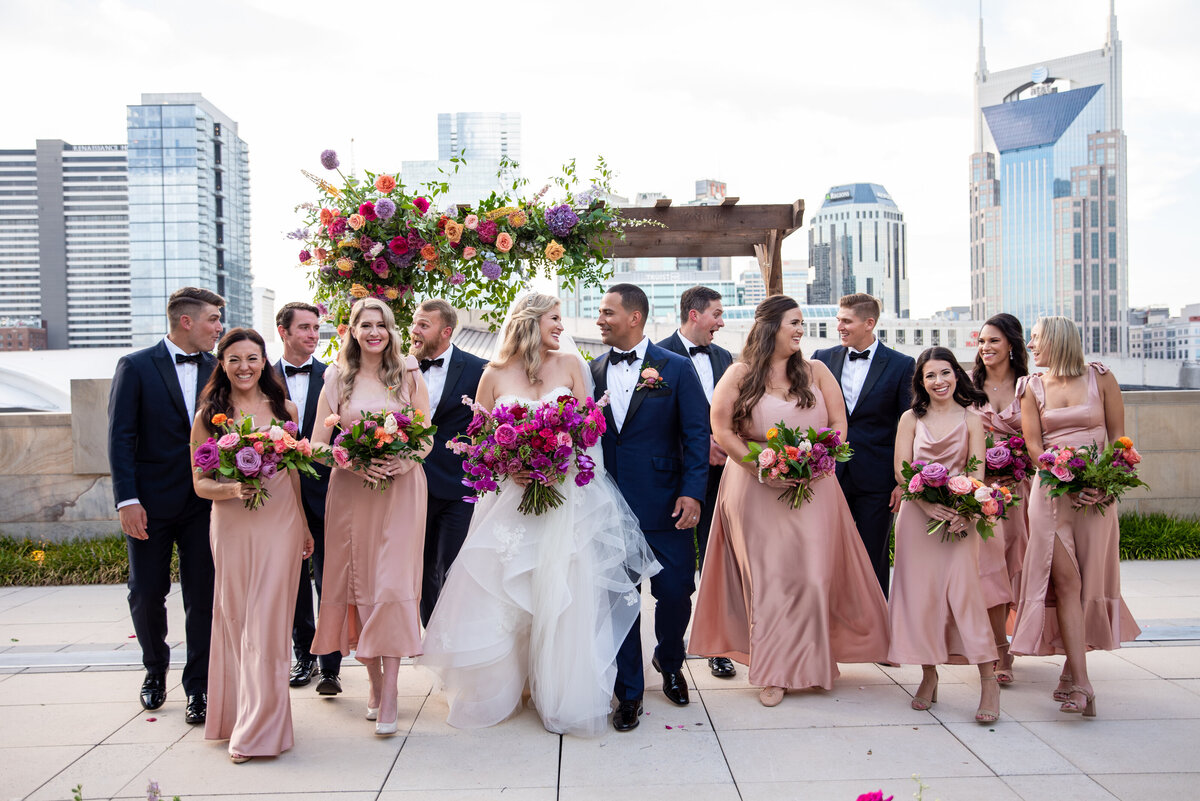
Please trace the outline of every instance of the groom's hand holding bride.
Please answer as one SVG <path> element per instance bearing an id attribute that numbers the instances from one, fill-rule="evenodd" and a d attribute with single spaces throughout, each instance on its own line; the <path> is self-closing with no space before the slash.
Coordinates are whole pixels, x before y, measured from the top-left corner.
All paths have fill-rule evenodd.
<path id="1" fill-rule="evenodd" d="M 678 518 L 674 526 L 678 530 L 691 529 L 699 522 L 700 504 L 698 500 L 684 496 L 677 498 L 671 517 Z"/>

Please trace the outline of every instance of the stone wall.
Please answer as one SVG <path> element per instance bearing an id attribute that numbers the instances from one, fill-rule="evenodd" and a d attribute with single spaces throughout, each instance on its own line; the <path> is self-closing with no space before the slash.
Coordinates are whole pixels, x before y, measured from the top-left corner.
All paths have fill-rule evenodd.
<path id="1" fill-rule="evenodd" d="M 0 534 L 52 541 L 118 532 L 107 454 L 107 401 L 110 381 L 104 378 L 71 381 L 72 414 L 40 413 L 0 414 Z M 1151 486 L 1128 494 L 1121 508 L 1145 513 L 1160 512 L 1200 518 L 1200 428 L 1193 422 L 1200 418 L 1200 391 L 1125 392 L 1127 431 L 1144 457 L 1140 474 Z"/>

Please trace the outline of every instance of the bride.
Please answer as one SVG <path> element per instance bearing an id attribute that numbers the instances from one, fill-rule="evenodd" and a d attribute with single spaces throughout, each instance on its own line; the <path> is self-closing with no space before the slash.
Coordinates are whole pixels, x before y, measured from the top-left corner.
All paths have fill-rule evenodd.
<path id="1" fill-rule="evenodd" d="M 461 728 L 485 727 L 501 722 L 519 709 L 526 686 L 547 731 L 591 735 L 606 731 L 616 671 L 615 654 L 640 613 L 639 583 L 659 570 L 633 514 L 604 469 L 599 444 L 589 454 L 597 464 L 593 481 L 579 488 L 570 477 L 560 488 L 567 500 L 560 506 L 536 517 L 519 513 L 522 486 L 504 486 L 478 502 L 464 546 L 453 564 L 426 631 L 423 656 L 417 661 L 437 673 L 450 705 L 448 724 Z M 558 298 L 534 292 L 516 301 L 504 330 L 499 357 L 485 368 L 475 399 L 489 410 L 498 404 L 522 403 L 532 406 L 568 393 L 583 401 L 594 393 L 589 371 L 563 328 Z"/>

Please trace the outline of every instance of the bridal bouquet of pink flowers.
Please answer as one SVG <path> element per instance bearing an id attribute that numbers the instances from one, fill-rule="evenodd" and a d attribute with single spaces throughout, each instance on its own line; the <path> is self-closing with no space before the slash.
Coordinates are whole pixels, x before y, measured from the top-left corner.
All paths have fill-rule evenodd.
<path id="1" fill-rule="evenodd" d="M 557 486 L 564 483 L 572 465 L 576 467 L 575 484 L 582 488 L 594 479 L 595 462 L 585 451 L 596 445 L 607 426 L 602 408 L 607 404 L 607 395 L 598 402 L 590 398 L 581 401 L 569 394 L 533 406 L 520 403 L 498 404 L 490 411 L 464 396 L 463 401 L 471 407 L 474 416 L 464 435 L 447 443 L 447 447 L 463 458 L 464 484 L 475 492 L 463 500 L 473 503 L 489 492 L 499 492 L 499 479 L 517 474 L 527 474 L 531 480 L 525 488 L 518 510 L 525 514 L 539 515 L 562 505 L 564 496 Z"/>
<path id="2" fill-rule="evenodd" d="M 986 435 L 985 477 L 990 483 L 1009 479 L 1013 482 L 1020 482 L 1034 474 L 1035 468 L 1026 448 L 1024 439 L 1020 436 L 998 436 L 989 430 Z"/>
<path id="3" fill-rule="evenodd" d="M 1006 518 L 1006 510 L 1017 500 L 1008 488 L 997 484 L 988 485 L 968 475 L 980 464 L 979 460 L 973 457 L 967 461 L 964 473 L 952 475 L 942 463 L 917 460 L 903 463 L 901 473 L 907 484 L 902 496 L 904 500 L 917 501 L 921 500 L 951 508 L 958 514 L 975 520 L 977 532 L 984 541 L 993 536 L 995 523 Z M 942 542 L 965 538 L 966 534 L 952 535 L 947 528 L 942 534 Z M 931 521 L 927 533 L 932 534 L 945 526 L 945 521 Z"/>
<path id="4" fill-rule="evenodd" d="M 358 418 L 347 423 L 333 441 L 332 456 L 336 465 L 345 468 L 368 467 L 374 459 L 386 459 L 394 454 L 420 463 L 424 461 L 419 453 L 432 438 L 438 428 L 426 424 L 424 414 L 418 409 L 407 406 L 396 411 L 360 412 Z M 385 490 L 393 483 L 390 478 L 376 480 L 364 479 L 364 486 Z M 339 415 L 331 414 L 324 420 L 327 428 L 343 424 Z"/>
<path id="5" fill-rule="evenodd" d="M 835 471 L 836 463 L 848 461 L 853 454 L 848 444 L 842 441 L 838 431 L 827 427 L 816 429 L 791 428 L 780 422 L 766 432 L 766 443 L 748 442 L 749 452 L 741 461 L 756 464 L 760 484 L 766 477 L 784 480 L 794 479 L 800 483 L 784 490 L 778 498 L 794 510 L 813 496 L 812 482 Z"/>
<path id="6" fill-rule="evenodd" d="M 1044 451 L 1038 459 L 1040 486 L 1047 487 L 1048 497 L 1055 498 L 1090 488 L 1097 489 L 1114 500 L 1129 490 L 1147 484 L 1138 478 L 1136 466 L 1142 459 L 1129 437 L 1121 437 L 1101 449 L 1095 444 L 1072 447 L 1051 446 Z M 1102 515 L 1105 511 L 1106 503 L 1096 505 Z"/>
<path id="7" fill-rule="evenodd" d="M 208 439 L 197 446 L 193 456 L 193 463 L 196 470 L 203 473 L 214 472 L 218 475 L 253 487 L 255 491 L 252 497 L 244 500 L 246 509 L 258 509 L 270 496 L 263 483 L 282 470 L 295 470 L 315 478 L 318 474 L 313 466 L 314 449 L 307 438 L 297 438 L 298 426 L 290 420 L 281 424 L 273 419 L 267 428 L 255 428 L 252 418 L 246 417 L 236 423 L 223 414 L 216 414 L 211 421 L 221 433 Z"/>

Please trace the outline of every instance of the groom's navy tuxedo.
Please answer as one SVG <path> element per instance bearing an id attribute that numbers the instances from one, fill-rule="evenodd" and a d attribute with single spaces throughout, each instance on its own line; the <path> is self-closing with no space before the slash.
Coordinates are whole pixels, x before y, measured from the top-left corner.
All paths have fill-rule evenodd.
<path id="1" fill-rule="evenodd" d="M 116 504 L 137 498 L 147 513 L 147 541 L 126 537 L 129 562 L 128 599 L 132 620 L 147 672 L 167 672 L 170 660 L 165 599 L 170 589 L 170 563 L 173 546 L 178 547 L 185 616 L 186 661 L 181 682 L 188 696 L 206 692 L 212 615 L 214 568 L 209 540 L 210 502 L 199 498 L 193 490 L 190 445 L 191 425 L 174 360 L 164 341 L 119 359 L 110 393 L 108 440 L 110 464 Z M 206 352 L 197 366 L 197 396 L 207 382 L 217 361 Z"/>
<path id="2" fill-rule="evenodd" d="M 724 465 L 710 465 L 708 469 L 708 479 L 700 519 L 696 527 L 696 535 L 699 568 L 702 572 L 715 504 Z M 732 353 L 713 342 L 709 346 L 709 358 L 712 368 L 714 388 L 733 361 Z M 683 356 L 691 362 L 691 356 L 678 331 L 667 338 L 659 342 L 659 346 Z M 711 435 L 710 405 L 705 397 L 706 420 L 710 424 L 709 429 Z"/>
<path id="3" fill-rule="evenodd" d="M 313 599 L 313 580 L 315 579 L 318 607 L 322 590 L 324 554 L 324 517 L 330 468 L 314 461 L 313 466 L 318 474 L 317 479 L 300 473 L 301 498 L 309 530 L 314 540 L 314 549 L 311 559 L 301 562 L 297 599 L 292 634 L 294 652 L 297 660 L 313 658 L 310 649 L 315 630 L 315 619 Z M 300 423 L 300 436 L 312 438 L 320 398 L 324 383 L 325 364 L 313 357 L 304 407 L 304 415 Z M 341 654 L 336 652 L 319 656 L 321 672 L 331 672 L 336 675 L 340 672 Z M 273 366 L 282 383 L 287 387 L 284 363 L 281 359 Z"/>
<path id="4" fill-rule="evenodd" d="M 879 342 L 853 410 L 848 412 L 847 440 L 855 453 L 849 462 L 837 464 L 837 475 L 862 540 L 874 567 L 881 587 L 886 597 L 889 587 L 888 543 L 891 524 L 890 495 L 896 484 L 893 461 L 896 433 L 900 416 L 911 407 L 915 359 L 891 349 Z M 811 357 L 827 364 L 840 385 L 848 347 L 837 347 L 815 351 Z"/>
<path id="5" fill-rule="evenodd" d="M 634 390 L 622 427 L 618 432 L 611 408 L 606 408 L 607 429 L 601 440 L 606 467 L 637 518 L 651 548 L 663 569 L 651 579 L 651 592 L 656 600 L 655 630 L 658 643 L 655 654 L 664 673 L 679 671 L 686 654 L 683 639 L 691 612 L 691 595 L 694 590 L 694 547 L 691 529 L 677 530 L 672 515 L 677 497 L 686 496 L 703 503 L 708 475 L 708 439 L 707 406 L 694 369 L 686 359 L 648 342 L 638 372 L 654 366 L 664 381 L 662 388 Z M 635 624 L 618 652 L 615 694 L 619 701 L 641 699 L 644 688 L 640 625 Z M 597 357 L 591 364 L 598 399 L 608 388 L 608 356 Z"/>

